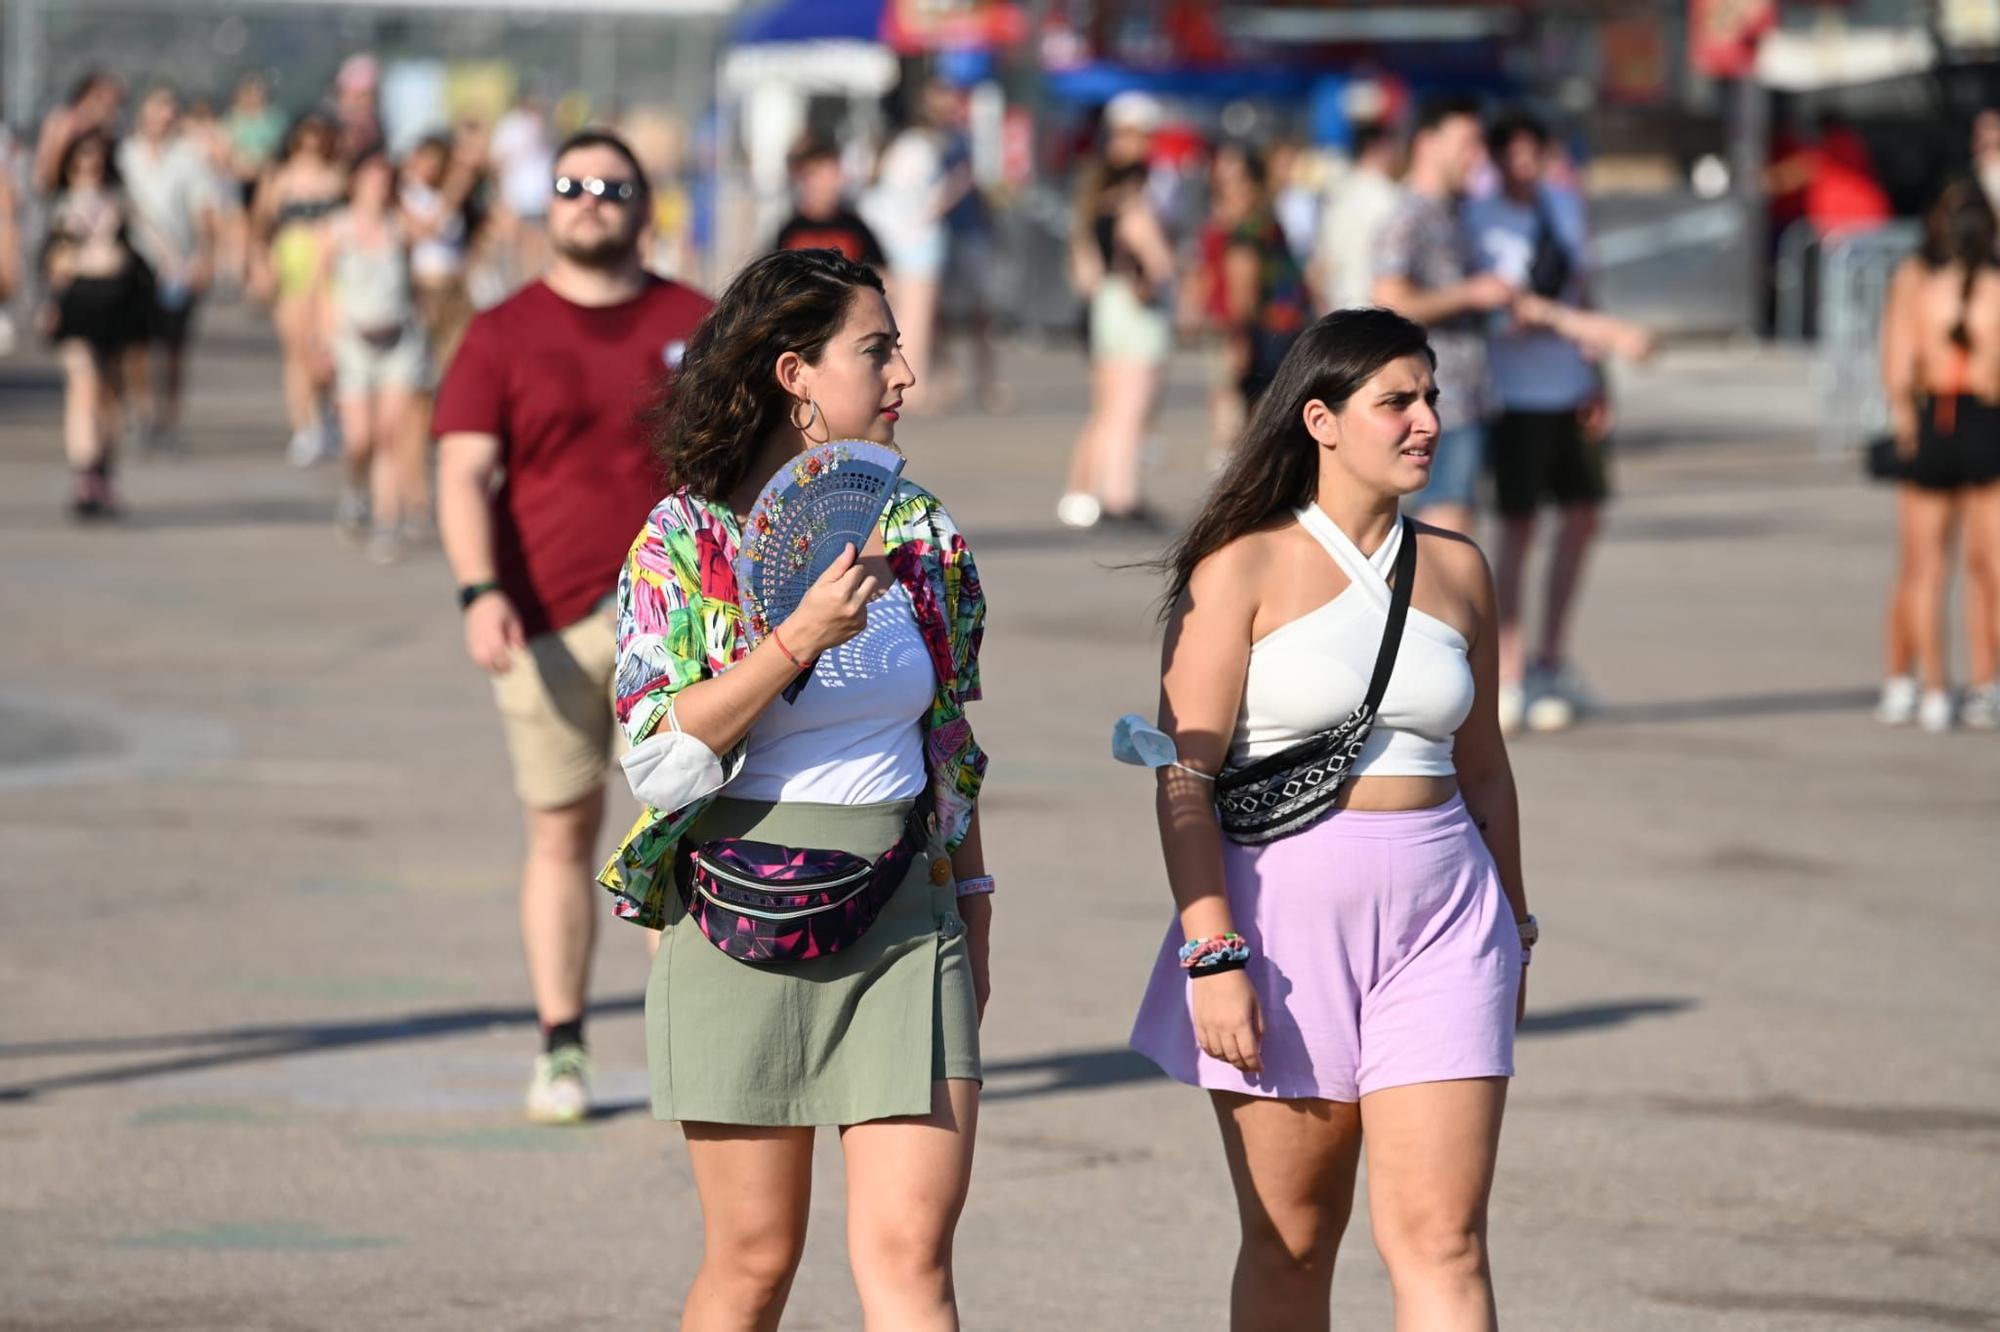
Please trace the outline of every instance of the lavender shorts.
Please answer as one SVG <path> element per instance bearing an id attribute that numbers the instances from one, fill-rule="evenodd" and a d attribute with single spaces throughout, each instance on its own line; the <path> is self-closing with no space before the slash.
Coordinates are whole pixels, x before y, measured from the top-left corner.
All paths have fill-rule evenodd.
<path id="1" fill-rule="evenodd" d="M 1175 1080 L 1210 1089 L 1277 1098 L 1317 1098 L 1350 1103 L 1383 1088 L 1437 1081 L 1512 1075 L 1516 1001 L 1522 965 L 1518 931 L 1486 845 L 1459 797 L 1427 810 L 1400 812 L 1339 811 L 1299 834 L 1259 848 L 1224 843 L 1227 887 L 1233 920 L 1254 951 L 1247 969 L 1263 1013 L 1262 1074 L 1250 1076 L 1201 1052 L 1193 1035 L 1188 982 L 1176 959 L 1184 937 L 1177 920 L 1167 931 L 1130 1042 Z"/>

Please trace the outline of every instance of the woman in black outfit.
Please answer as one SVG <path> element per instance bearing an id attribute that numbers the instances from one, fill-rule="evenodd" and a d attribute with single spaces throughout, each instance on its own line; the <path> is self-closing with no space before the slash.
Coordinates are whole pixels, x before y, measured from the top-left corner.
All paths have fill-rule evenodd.
<path id="1" fill-rule="evenodd" d="M 147 337 L 151 308 L 144 269 L 130 243 L 131 211 L 119 183 L 110 136 L 93 129 L 72 140 L 60 162 L 41 267 L 49 298 L 42 320 L 56 345 L 65 374 L 64 441 L 73 477 L 72 514 L 82 520 L 113 516 L 116 510 L 112 479 L 125 393 L 121 361 L 126 348 Z"/>

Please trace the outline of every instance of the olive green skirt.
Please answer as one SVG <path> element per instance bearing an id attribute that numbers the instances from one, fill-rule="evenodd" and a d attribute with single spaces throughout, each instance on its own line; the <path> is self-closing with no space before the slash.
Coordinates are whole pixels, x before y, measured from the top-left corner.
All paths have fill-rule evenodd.
<path id="1" fill-rule="evenodd" d="M 976 1003 L 964 926 L 951 882 L 933 885 L 930 865 L 945 852 L 935 836 L 864 937 L 837 954 L 788 965 L 754 966 L 728 957 L 706 939 L 675 897 L 649 977 L 645 1029 L 656 1119 L 761 1126 L 847 1125 L 883 1118 L 930 1114 L 935 1080 L 981 1078 Z M 745 837 L 800 848 L 839 849 L 874 860 L 898 838 L 910 802 L 847 806 L 799 802 L 773 803 L 718 798 L 687 833 L 693 843 L 719 837 Z"/>

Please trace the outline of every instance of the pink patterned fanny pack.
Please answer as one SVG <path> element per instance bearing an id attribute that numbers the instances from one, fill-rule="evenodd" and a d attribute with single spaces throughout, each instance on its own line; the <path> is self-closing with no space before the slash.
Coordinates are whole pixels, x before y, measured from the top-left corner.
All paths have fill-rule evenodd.
<path id="1" fill-rule="evenodd" d="M 901 885 L 915 856 L 927 843 L 934 826 L 929 785 L 912 806 L 898 841 L 873 862 L 846 851 L 796 848 L 744 838 L 716 838 L 682 851 L 676 862 L 676 877 L 688 914 L 702 934 L 728 956 L 753 965 L 784 965 L 838 953 L 862 938 Z"/>

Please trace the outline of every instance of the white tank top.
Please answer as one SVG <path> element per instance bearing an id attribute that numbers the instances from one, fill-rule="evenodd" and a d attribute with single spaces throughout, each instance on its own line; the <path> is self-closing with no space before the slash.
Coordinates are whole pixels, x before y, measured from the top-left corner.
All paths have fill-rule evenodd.
<path id="1" fill-rule="evenodd" d="M 722 794 L 748 800 L 860 805 L 916 798 L 925 782 L 922 719 L 935 694 L 935 673 L 907 590 L 898 582 L 868 607 L 868 625 L 860 635 L 821 655 L 810 683 L 791 704 L 781 698 L 766 709 L 749 733 L 743 767 Z"/>
<path id="2" fill-rule="evenodd" d="M 1297 512 L 1302 527 L 1319 541 L 1349 577 L 1350 586 L 1326 604 L 1274 630 L 1252 645 L 1243 701 L 1230 756 L 1231 767 L 1265 757 L 1345 719 L 1365 699 L 1393 594 L 1388 579 L 1404 536 L 1400 521 L 1372 557 L 1367 556 L 1315 505 Z M 1448 624 L 1413 607 L 1409 611 L 1395 667 L 1376 722 L 1353 771 L 1354 776 L 1453 776 L 1453 736 L 1470 711 L 1475 690 L 1464 635 Z"/>

